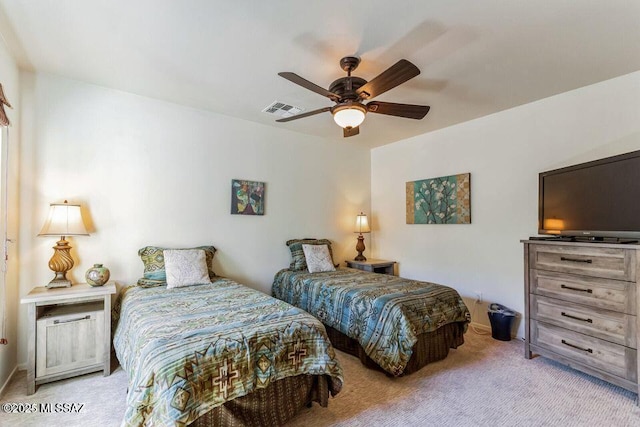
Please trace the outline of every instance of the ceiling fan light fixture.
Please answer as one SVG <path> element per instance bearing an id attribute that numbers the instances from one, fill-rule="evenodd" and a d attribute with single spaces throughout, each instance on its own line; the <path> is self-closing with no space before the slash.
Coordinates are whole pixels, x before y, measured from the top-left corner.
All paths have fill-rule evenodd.
<path id="1" fill-rule="evenodd" d="M 339 105 L 332 109 L 332 112 L 334 120 L 339 126 L 346 129 L 358 127 L 364 120 L 367 111 L 365 106 L 359 103 L 351 103 L 353 104 Z"/>
<path id="2" fill-rule="evenodd" d="M 291 72 L 280 72 L 278 75 L 306 89 L 328 98 L 336 104 L 332 107 L 326 107 L 275 120 L 279 122 L 286 122 L 312 116 L 330 111 L 337 125 L 343 128 L 343 138 L 359 135 L 359 128 L 369 111 L 373 113 L 419 120 L 423 118 L 429 112 L 430 106 L 373 101 L 368 101 L 398 86 L 420 74 L 420 70 L 414 64 L 403 58 L 369 81 L 352 75 L 361 60 L 357 57 L 349 56 L 341 59 L 340 64 L 341 68 L 347 72 L 347 76 L 339 78 L 330 85 L 328 90 Z M 361 102 L 367 102 L 366 106 Z"/>

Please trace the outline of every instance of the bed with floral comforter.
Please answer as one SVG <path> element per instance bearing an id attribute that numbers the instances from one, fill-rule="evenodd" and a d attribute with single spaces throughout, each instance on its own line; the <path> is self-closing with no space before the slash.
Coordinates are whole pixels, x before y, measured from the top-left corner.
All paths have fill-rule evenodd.
<path id="1" fill-rule="evenodd" d="M 470 313 L 457 291 L 449 287 L 437 284 L 406 279 L 395 276 L 367 272 L 349 268 L 340 268 L 335 271 L 318 273 L 285 269 L 276 274 L 272 288 L 272 295 L 310 313 L 330 327 L 358 342 L 368 357 L 386 372 L 397 376 L 403 374 L 421 337 L 429 336 L 444 327 L 451 326 L 453 332 L 447 332 L 448 336 L 442 341 L 448 354 L 449 347 L 456 347 L 464 341 L 462 336 L 470 319 Z M 438 356 L 419 364 L 425 364 L 442 357 Z M 338 350 L 343 348 L 334 342 Z"/>
<path id="2" fill-rule="evenodd" d="M 159 426 L 186 425 L 220 405 L 268 387 L 277 381 L 296 376 L 322 376 L 328 380 L 328 388 L 333 396 L 339 392 L 343 382 L 342 372 L 322 324 L 310 315 L 286 303 L 227 279 L 221 278 L 210 284 L 168 289 L 164 287 L 146 288 L 134 286 L 123 289 L 114 308 L 114 346 L 121 365 L 128 375 L 127 408 L 123 424 L 127 426 L 154 425 Z"/>

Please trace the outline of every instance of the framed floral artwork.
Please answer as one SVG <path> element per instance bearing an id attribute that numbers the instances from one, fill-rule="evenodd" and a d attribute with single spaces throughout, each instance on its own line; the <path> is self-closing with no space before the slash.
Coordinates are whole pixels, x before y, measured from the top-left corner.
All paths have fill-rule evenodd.
<path id="1" fill-rule="evenodd" d="M 407 182 L 406 186 L 406 224 L 471 224 L 470 191 L 470 173 L 454 175 Z"/>

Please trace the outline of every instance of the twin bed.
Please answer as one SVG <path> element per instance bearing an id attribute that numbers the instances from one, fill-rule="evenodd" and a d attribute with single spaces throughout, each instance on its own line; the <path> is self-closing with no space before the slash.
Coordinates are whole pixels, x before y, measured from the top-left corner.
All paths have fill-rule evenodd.
<path id="1" fill-rule="evenodd" d="M 398 376 L 414 372 L 429 363 L 446 358 L 450 348 L 455 348 L 464 343 L 464 334 L 470 321 L 470 313 L 457 291 L 447 286 L 347 268 L 336 269 L 330 240 L 306 238 L 288 240 L 286 244 L 291 252 L 291 262 L 288 269 L 283 269 L 276 274 L 272 287 L 273 296 L 302 309 L 322 321 L 334 347 L 360 358 L 365 366 L 385 371 L 389 375 Z"/>
<path id="2" fill-rule="evenodd" d="M 119 361 L 128 376 L 127 408 L 123 426 L 157 425 L 194 426 L 227 425 L 282 425 L 304 407 L 314 401 L 326 407 L 330 395 L 335 396 L 342 388 L 343 376 L 333 346 L 358 356 L 367 365 L 397 376 L 415 371 L 427 363 L 446 357 L 448 350 L 462 344 L 470 314 L 456 291 L 443 286 L 349 269 L 312 273 L 300 262 L 297 245 L 293 245 L 294 261 L 289 269 L 280 271 L 273 280 L 273 298 L 228 279 L 217 277 L 211 267 L 215 247 L 200 247 L 195 250 L 204 250 L 210 283 L 168 287 L 162 248 L 146 247 L 139 252 L 145 266 L 145 276 L 137 284 L 122 290 L 114 307 L 114 347 Z"/>
<path id="3" fill-rule="evenodd" d="M 127 408 L 123 424 L 128 426 L 151 425 L 161 426 L 187 425 L 198 419 L 201 425 L 281 425 L 307 403 L 315 401 L 326 407 L 329 393 L 336 395 L 342 386 L 342 372 L 323 327 L 315 318 L 290 305 L 227 279 L 219 278 L 212 283 L 172 289 L 162 287 L 146 288 L 135 286 L 124 289 L 116 307 L 114 345 L 118 359 L 128 376 Z"/>

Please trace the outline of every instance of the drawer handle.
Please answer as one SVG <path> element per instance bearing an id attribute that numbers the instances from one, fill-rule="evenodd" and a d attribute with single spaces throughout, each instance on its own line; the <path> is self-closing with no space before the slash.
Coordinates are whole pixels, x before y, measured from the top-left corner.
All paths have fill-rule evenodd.
<path id="1" fill-rule="evenodd" d="M 561 261 L 565 261 L 582 263 L 586 263 L 591 264 L 593 261 L 590 259 L 578 259 L 574 258 L 560 257 Z"/>
<path id="2" fill-rule="evenodd" d="M 590 348 L 586 349 L 569 343 L 564 340 L 561 340 L 562 344 L 564 344 L 568 346 L 585 352 L 592 353 L 593 353 L 593 350 Z"/>
<path id="3" fill-rule="evenodd" d="M 566 312 L 561 312 L 561 315 L 565 317 L 581 321 L 591 323 L 593 323 L 593 320 L 589 318 L 585 319 L 585 318 L 578 317 L 571 315 L 564 313 Z"/>
<path id="4" fill-rule="evenodd" d="M 567 286 L 563 284 L 561 286 L 562 289 L 566 289 L 576 291 L 590 293 L 590 294 L 594 292 L 593 291 L 592 289 L 583 289 Z"/>
<path id="5" fill-rule="evenodd" d="M 88 320 L 92 317 L 90 315 L 86 315 L 86 316 L 79 318 L 72 319 L 66 320 L 55 320 L 54 323 L 55 324 L 69 323 L 84 320 Z"/>

